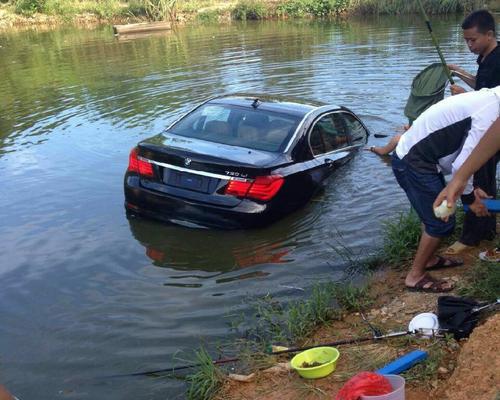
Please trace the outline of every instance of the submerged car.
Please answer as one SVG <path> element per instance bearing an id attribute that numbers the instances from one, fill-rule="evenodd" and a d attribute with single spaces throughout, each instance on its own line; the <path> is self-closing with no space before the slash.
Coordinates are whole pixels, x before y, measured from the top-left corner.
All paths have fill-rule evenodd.
<path id="1" fill-rule="evenodd" d="M 244 94 L 233 94 L 210 99 L 176 121 L 162 133 L 140 142 L 130 153 L 128 167 L 124 181 L 126 211 L 130 213 L 173 222 L 220 228 L 245 228 L 265 226 L 305 204 L 319 190 L 324 187 L 327 179 L 337 167 L 347 161 L 366 143 L 369 132 L 357 116 L 348 108 L 289 98 Z"/>

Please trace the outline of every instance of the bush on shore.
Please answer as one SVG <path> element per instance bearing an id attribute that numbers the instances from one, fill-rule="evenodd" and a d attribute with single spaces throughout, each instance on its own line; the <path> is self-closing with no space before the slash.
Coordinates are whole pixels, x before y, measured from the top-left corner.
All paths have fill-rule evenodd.
<path id="1" fill-rule="evenodd" d="M 91 13 L 101 18 L 109 18 L 129 16 L 141 17 L 146 16 L 152 21 L 165 20 L 176 21 L 180 14 L 190 15 L 202 22 L 209 22 L 218 19 L 213 11 L 207 13 L 206 8 L 224 4 L 224 12 L 235 20 L 258 20 L 270 18 L 323 17 L 345 14 L 396 14 L 415 13 L 419 12 L 417 1 L 397 0 L 280 0 L 276 1 L 256 0 L 240 0 L 232 6 L 224 0 L 130 0 L 124 3 L 117 0 L 9 0 L 0 0 L 11 5 L 15 13 L 28 16 L 38 13 L 61 16 L 65 18 L 69 18 L 84 13 Z M 474 5 L 474 0 L 423 0 L 424 6 L 429 14 L 441 14 L 462 12 L 472 9 Z"/>

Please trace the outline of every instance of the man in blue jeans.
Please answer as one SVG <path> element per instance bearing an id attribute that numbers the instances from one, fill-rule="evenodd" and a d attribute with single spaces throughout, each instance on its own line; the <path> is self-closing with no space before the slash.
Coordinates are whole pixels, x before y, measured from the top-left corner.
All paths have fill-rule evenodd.
<path id="1" fill-rule="evenodd" d="M 411 127 L 402 136 L 393 155 L 392 166 L 396 179 L 407 195 L 410 202 L 424 225 L 418 248 L 410 270 L 405 279 L 407 289 L 432 292 L 447 292 L 454 288 L 449 282 L 436 279 L 429 275 L 428 270 L 459 265 L 462 261 L 451 259 L 446 259 L 435 254 L 442 238 L 450 235 L 454 231 L 455 220 L 452 216 L 446 222 L 434 216 L 433 203 L 445 186 L 444 175 L 453 174 L 464 162 L 488 129 L 499 116 L 500 102 L 500 87 L 470 92 L 447 98 L 429 108 L 416 119 Z M 487 215 L 487 211 L 480 199 L 488 196 L 479 188 L 474 188 L 470 179 L 462 196 L 462 202 L 469 205 L 478 217 Z"/>

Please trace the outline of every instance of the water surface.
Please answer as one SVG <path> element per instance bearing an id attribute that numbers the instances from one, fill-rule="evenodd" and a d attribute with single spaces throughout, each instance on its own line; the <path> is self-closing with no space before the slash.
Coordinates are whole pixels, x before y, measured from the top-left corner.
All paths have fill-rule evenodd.
<path id="1" fill-rule="evenodd" d="M 361 117 L 373 133 L 392 133 L 406 122 L 403 111 L 413 75 L 438 58 L 423 24 L 416 18 L 385 18 L 347 22 L 300 21 L 236 24 L 225 26 L 186 27 L 153 36 L 114 38 L 110 26 L 90 31 L 71 28 L 45 32 L 0 33 L 0 285 L 0 380 L 22 399 L 148 399 L 183 398 L 182 381 L 144 377 L 124 380 L 94 379 L 106 375 L 168 367 L 175 352 L 192 350 L 203 340 L 209 347 L 229 336 L 227 312 L 246 309 L 246 298 L 269 293 L 281 300 L 304 294 L 293 287 L 308 288 L 317 280 L 342 279 L 344 261 L 331 247 L 346 244 L 357 254 L 369 254 L 381 245 L 381 223 L 409 206 L 401 190 L 397 187 L 387 162 L 366 151 L 335 173 L 326 191 L 304 208 L 266 229 L 230 232 L 188 228 L 139 219 L 127 219 L 124 211 L 122 181 L 130 150 L 138 141 L 161 131 L 171 121 L 205 98 L 224 93 L 247 91 L 308 97 L 349 107 Z M 474 58 L 463 44 L 458 18 L 432 22 L 448 60 L 475 71 Z M 385 143 L 384 139 L 371 139 L 370 144 Z"/>

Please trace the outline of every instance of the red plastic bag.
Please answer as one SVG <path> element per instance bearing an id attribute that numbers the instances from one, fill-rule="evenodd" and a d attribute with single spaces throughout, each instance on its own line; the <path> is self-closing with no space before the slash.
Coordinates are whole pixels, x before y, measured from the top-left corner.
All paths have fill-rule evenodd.
<path id="1" fill-rule="evenodd" d="M 347 381 L 336 396 L 335 400 L 358 400 L 363 395 L 371 396 L 382 395 L 390 393 L 393 391 L 391 384 L 383 375 L 372 372 L 360 372 Z"/>

